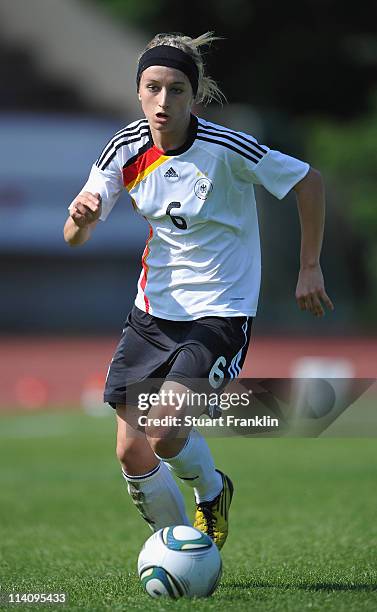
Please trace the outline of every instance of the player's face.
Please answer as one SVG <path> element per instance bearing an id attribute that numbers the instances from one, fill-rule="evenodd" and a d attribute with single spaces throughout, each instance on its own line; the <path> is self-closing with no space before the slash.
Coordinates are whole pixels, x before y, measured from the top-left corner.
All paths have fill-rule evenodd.
<path id="1" fill-rule="evenodd" d="M 192 87 L 186 75 L 179 70 L 168 67 L 160 66 L 151 66 L 142 72 L 139 89 L 139 99 L 141 102 L 142 108 L 151 128 L 152 132 L 155 130 L 162 133 L 180 133 L 183 129 L 187 129 L 190 119 L 191 108 L 194 101 Z"/>

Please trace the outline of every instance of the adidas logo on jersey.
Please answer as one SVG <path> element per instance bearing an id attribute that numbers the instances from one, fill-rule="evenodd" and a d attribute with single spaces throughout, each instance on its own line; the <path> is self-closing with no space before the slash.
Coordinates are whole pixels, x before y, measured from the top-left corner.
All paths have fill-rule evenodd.
<path id="1" fill-rule="evenodd" d="M 178 173 L 173 169 L 175 168 L 171 167 L 165 172 L 164 177 L 165 178 L 166 178 L 174 180 L 180 179 Z"/>

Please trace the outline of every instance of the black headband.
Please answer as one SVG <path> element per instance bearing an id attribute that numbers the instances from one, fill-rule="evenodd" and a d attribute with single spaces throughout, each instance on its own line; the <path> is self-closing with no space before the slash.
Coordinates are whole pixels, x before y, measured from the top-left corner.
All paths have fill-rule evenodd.
<path id="1" fill-rule="evenodd" d="M 186 53 L 179 48 L 168 45 L 160 45 L 147 50 L 141 57 L 139 61 L 136 80 L 137 82 L 137 88 L 139 88 L 140 80 L 142 72 L 147 68 L 151 66 L 165 66 L 177 69 L 184 73 L 188 78 L 191 84 L 194 96 L 196 96 L 198 89 L 199 70 L 196 64 L 192 58 Z"/>

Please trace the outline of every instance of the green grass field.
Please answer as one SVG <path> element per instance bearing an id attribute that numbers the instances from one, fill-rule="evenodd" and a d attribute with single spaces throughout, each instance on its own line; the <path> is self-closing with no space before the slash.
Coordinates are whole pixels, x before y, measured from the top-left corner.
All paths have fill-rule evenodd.
<path id="1" fill-rule="evenodd" d="M 211 610 L 302 611 L 307 609 L 322 611 L 375 611 L 377 607 L 377 469 L 376 439 L 243 439 L 239 438 L 209 439 L 218 465 L 231 475 L 236 485 L 231 517 L 231 532 L 223 553 L 224 568 L 222 581 L 216 593 L 207 600 L 152 600 L 141 590 L 136 573 L 137 556 L 143 542 L 150 534 L 129 499 L 114 455 L 114 416 L 98 418 L 68 412 L 6 416 L 0 417 L 0 583 L 2 591 L 25 592 L 68 592 L 69 604 L 60 609 L 113 610 Z M 11 606 L 36 611 L 50 606 Z M 191 509 L 193 502 L 188 490 L 187 501 Z"/>

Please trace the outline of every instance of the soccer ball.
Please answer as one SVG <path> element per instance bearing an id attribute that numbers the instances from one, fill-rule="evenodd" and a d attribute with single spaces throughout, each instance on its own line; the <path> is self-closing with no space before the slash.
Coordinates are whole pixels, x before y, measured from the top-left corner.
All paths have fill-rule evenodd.
<path id="1" fill-rule="evenodd" d="M 146 592 L 152 597 L 156 598 L 163 596 L 175 599 L 182 597 L 206 597 L 213 593 L 219 582 L 222 570 L 222 562 L 218 549 L 209 536 L 190 526 L 178 525 L 163 528 L 152 535 L 145 543 L 139 555 L 138 562 L 138 573 L 142 584 Z"/>

